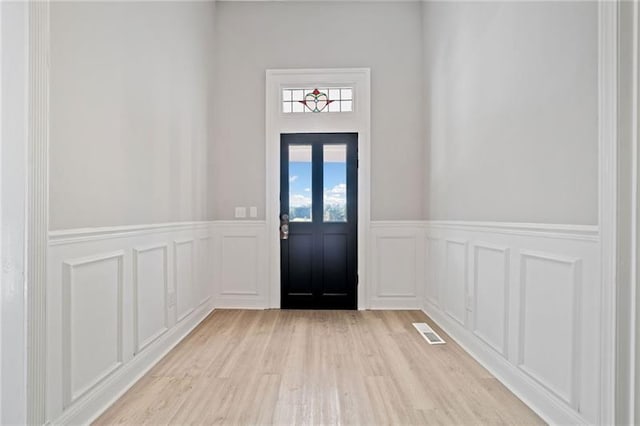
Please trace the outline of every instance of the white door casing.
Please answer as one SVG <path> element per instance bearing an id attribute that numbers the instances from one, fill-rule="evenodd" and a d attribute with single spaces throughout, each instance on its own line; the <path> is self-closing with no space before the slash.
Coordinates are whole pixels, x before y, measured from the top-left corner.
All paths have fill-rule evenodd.
<path id="1" fill-rule="evenodd" d="M 358 132 L 358 275 L 359 279 L 358 292 L 358 309 L 367 309 L 367 249 L 370 220 L 370 165 L 371 161 L 370 140 L 370 70 L 366 68 L 355 68 L 351 69 L 283 69 L 266 71 L 266 214 L 268 256 L 269 270 L 269 308 L 280 308 L 280 246 L 279 231 L 280 151 L 280 133 L 309 133 Z M 282 113 L 281 93 L 283 88 L 306 88 L 309 87 L 354 87 L 353 112 L 310 114 L 289 113 Z"/>

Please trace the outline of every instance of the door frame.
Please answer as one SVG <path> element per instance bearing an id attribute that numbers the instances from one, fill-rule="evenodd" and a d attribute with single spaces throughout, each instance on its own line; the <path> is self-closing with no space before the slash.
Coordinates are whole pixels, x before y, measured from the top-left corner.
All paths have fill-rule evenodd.
<path id="1" fill-rule="evenodd" d="M 598 219 L 600 242 L 600 294 L 601 298 L 600 313 L 600 401 L 599 424 L 614 424 L 616 420 L 616 398 L 623 395 L 616 395 L 617 349 L 617 339 L 618 303 L 617 295 L 619 284 L 617 271 L 618 221 L 617 215 L 619 182 L 618 177 L 618 48 L 618 23 L 619 1 L 598 0 L 598 175 Z"/>
<path id="2" fill-rule="evenodd" d="M 2 417 L 23 418 L 25 424 L 44 424 L 46 419 L 45 387 L 46 383 L 46 292 L 49 189 L 48 178 L 49 109 L 50 27 L 50 0 L 24 2 L 23 4 L 14 3 L 14 13 L 18 7 L 21 18 L 13 21 L 12 34 L 20 34 L 16 42 L 22 45 L 19 49 L 25 62 L 10 69 L 4 63 L 0 63 L 2 79 L 18 69 L 19 73 L 12 76 L 12 81 L 24 87 L 23 99 L 14 99 L 16 103 L 24 103 L 24 107 L 13 111 L 12 120 L 16 117 L 24 123 L 22 136 L 1 142 L 12 147 L 12 155 L 3 159 L 5 163 L 10 158 L 15 160 L 17 173 L 23 176 L 23 183 L 2 181 L 2 203 L 21 205 L 24 215 L 19 221 L 24 240 L 19 253 L 2 252 L 2 260 L 9 270 L 23 275 L 23 288 L 14 290 L 13 298 L 0 297 L 1 310 L 7 309 L 24 311 L 22 328 L 13 325 L 11 339 L 20 340 L 22 344 L 12 350 L 19 364 L 14 366 L 21 377 L 12 381 L 13 377 L 9 377 L 10 389 L 5 388 L 7 381 L 0 382 L 3 399 L 10 392 L 19 393 L 12 398 L 14 406 L 9 411 L 6 404 L 2 408 Z M 0 14 L 5 21 L 8 15 L 5 3 L 0 3 Z M 1 225 L 15 227 L 16 220 L 10 222 L 3 216 Z M 7 120 L 7 111 L 0 111 L 2 122 Z M 15 147 L 16 143 L 21 146 L 19 154 Z M 14 241 L 13 249 L 19 245 Z"/>
<path id="3" fill-rule="evenodd" d="M 266 119 L 266 172 L 265 176 L 266 194 L 266 203 L 265 216 L 267 228 L 267 241 L 269 272 L 269 308 L 280 308 L 281 283 L 280 266 L 279 210 L 280 174 L 280 133 L 329 133 L 358 132 L 358 222 L 357 237 L 358 251 L 357 255 L 358 271 L 357 306 L 359 310 L 367 309 L 367 265 L 370 222 L 370 178 L 371 174 L 370 125 L 370 68 L 346 68 L 344 69 L 274 69 L 266 71 L 266 103 L 265 107 Z M 309 114 L 281 113 L 281 89 L 287 87 L 317 87 L 327 86 L 332 87 L 349 86 L 354 88 L 354 103 L 353 112 L 343 113 Z"/>

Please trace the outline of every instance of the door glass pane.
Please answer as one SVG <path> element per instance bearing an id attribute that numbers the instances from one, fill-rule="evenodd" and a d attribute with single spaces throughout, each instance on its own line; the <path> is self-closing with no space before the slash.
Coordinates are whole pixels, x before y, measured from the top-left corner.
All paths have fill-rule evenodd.
<path id="1" fill-rule="evenodd" d="M 323 202 L 323 220 L 326 222 L 347 222 L 347 200 L 346 196 L 347 192 L 346 165 L 346 145 L 342 144 L 340 145 L 324 145 L 323 184 Z"/>
<path id="2" fill-rule="evenodd" d="M 290 221 L 309 222 L 312 220 L 312 149 L 310 145 L 289 145 L 289 217 Z"/>

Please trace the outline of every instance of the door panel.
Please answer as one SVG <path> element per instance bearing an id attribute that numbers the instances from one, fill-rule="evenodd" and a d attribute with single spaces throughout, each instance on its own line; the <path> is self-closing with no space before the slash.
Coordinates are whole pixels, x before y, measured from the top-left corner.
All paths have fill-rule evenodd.
<path id="1" fill-rule="evenodd" d="M 353 133 L 319 134 L 281 134 L 281 232 L 281 304 L 283 308 L 357 309 L 357 134 Z"/>
<path id="2" fill-rule="evenodd" d="M 348 249 L 347 236 L 343 234 L 324 234 L 323 269 L 323 292 L 333 294 L 347 294 L 349 285 L 347 272 L 348 268 L 347 257 L 348 259 Z"/>
<path id="3" fill-rule="evenodd" d="M 311 294 L 310 290 L 306 284 L 312 281 L 313 250 L 313 238 L 312 234 L 294 234 L 289 236 L 288 243 L 290 252 L 295 253 L 295 261 L 289 265 L 289 292 L 303 294 L 301 293 Z"/>

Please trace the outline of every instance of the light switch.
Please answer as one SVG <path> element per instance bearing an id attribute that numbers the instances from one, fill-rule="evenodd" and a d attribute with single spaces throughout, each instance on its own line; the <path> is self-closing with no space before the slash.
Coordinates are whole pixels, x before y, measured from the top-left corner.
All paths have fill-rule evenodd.
<path id="1" fill-rule="evenodd" d="M 246 207 L 236 207 L 235 210 L 235 218 L 246 218 Z"/>
<path id="2" fill-rule="evenodd" d="M 251 207 L 250 208 L 250 217 L 253 218 L 257 218 L 257 207 L 253 206 Z"/>

